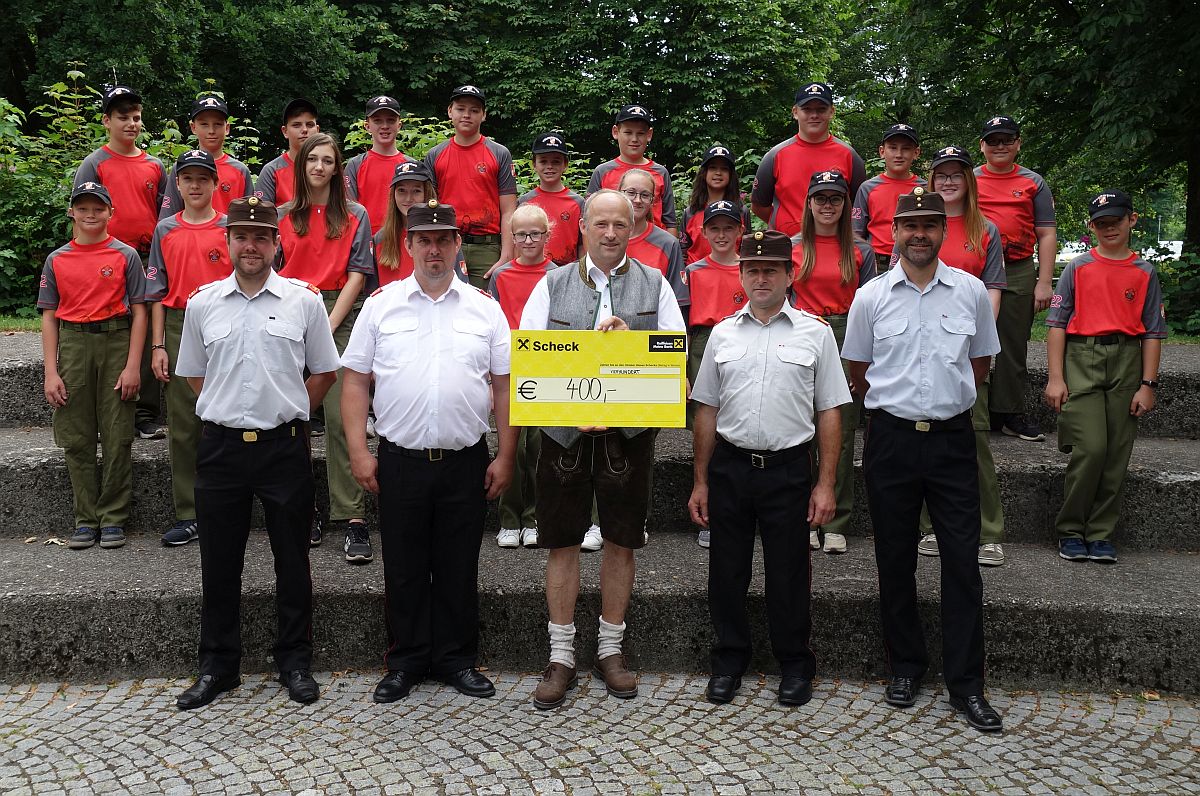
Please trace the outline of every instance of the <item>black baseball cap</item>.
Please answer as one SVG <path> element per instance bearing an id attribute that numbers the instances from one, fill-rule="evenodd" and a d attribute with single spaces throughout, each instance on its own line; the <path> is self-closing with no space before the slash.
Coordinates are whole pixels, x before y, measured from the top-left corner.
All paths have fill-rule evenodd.
<path id="1" fill-rule="evenodd" d="M 734 157 L 731 151 L 727 148 L 719 144 L 714 144 L 706 153 L 700 165 L 701 169 L 714 159 L 723 159 L 728 161 L 732 168 L 735 164 Z"/>
<path id="2" fill-rule="evenodd" d="M 208 111 L 218 112 L 228 118 L 229 114 L 228 106 L 224 99 L 214 94 L 202 94 L 193 101 L 189 115 L 189 120 L 193 119 L 201 113 Z"/>
<path id="3" fill-rule="evenodd" d="M 140 105 L 142 101 L 141 95 L 128 86 L 118 84 L 107 88 L 102 95 L 102 100 L 101 109 L 102 113 L 107 114 L 110 106 L 115 101 L 120 99 L 129 100 Z"/>
<path id="4" fill-rule="evenodd" d="M 175 173 L 176 175 L 185 168 L 194 167 L 202 168 L 212 172 L 213 176 L 217 174 L 217 170 L 213 156 L 207 151 L 200 149 L 194 149 L 183 152 L 177 159 L 175 166 Z"/>
<path id="5" fill-rule="evenodd" d="M 943 164 L 949 162 L 957 162 L 962 163 L 968 169 L 973 167 L 974 165 L 968 153 L 962 148 L 955 145 L 948 145 L 936 151 L 932 160 L 930 169 L 931 171 Z"/>
<path id="6" fill-rule="evenodd" d="M 291 117 L 299 113 L 306 111 L 312 113 L 314 117 L 320 116 L 318 110 L 315 104 L 306 98 L 294 98 L 284 105 L 282 116 L 283 125 L 286 125 Z"/>
<path id="7" fill-rule="evenodd" d="M 405 181 L 415 181 L 432 182 L 432 176 L 423 162 L 407 160 L 398 164 L 395 168 L 393 177 L 389 187 L 394 187 L 399 183 Z"/>
<path id="8" fill-rule="evenodd" d="M 435 199 L 431 199 L 427 203 L 415 205 L 408 210 L 406 228 L 408 232 L 434 230 L 458 230 L 456 215 L 454 208 L 447 204 L 441 204 Z"/>
<path id="9" fill-rule="evenodd" d="M 85 196 L 91 196 L 99 199 L 109 206 L 112 207 L 112 201 L 109 193 L 106 187 L 100 183 L 88 181 L 84 182 L 73 188 L 70 198 L 70 204 L 73 205 L 78 198 Z"/>
<path id="10" fill-rule="evenodd" d="M 807 195 L 811 196 L 815 193 L 823 191 L 830 191 L 839 192 L 848 196 L 849 192 L 849 185 L 844 174 L 838 170 L 829 170 L 815 173 L 811 177 Z"/>
<path id="11" fill-rule="evenodd" d="M 739 262 L 745 262 L 751 260 L 783 261 L 790 263 L 792 258 L 792 241 L 785 233 L 774 230 L 758 231 L 751 234 L 747 234 L 742 237 L 739 249 Z"/>
<path id="12" fill-rule="evenodd" d="M 1095 196 L 1089 203 L 1089 217 L 1092 221 L 1099 217 L 1110 216 L 1122 217 L 1133 213 L 1133 205 L 1131 197 L 1126 193 L 1118 189 L 1109 189 Z"/>
<path id="13" fill-rule="evenodd" d="M 913 141 L 913 143 L 919 146 L 920 142 L 916 129 L 909 125 L 902 123 L 898 123 L 892 125 L 885 130 L 880 142 L 885 142 L 891 138 L 898 137 L 906 137 Z"/>
<path id="14" fill-rule="evenodd" d="M 994 116 L 985 121 L 982 127 L 980 135 L 981 140 L 985 139 L 990 135 L 997 133 L 1010 133 L 1018 137 L 1020 136 L 1020 126 L 1012 117 L 1006 116 Z"/>
<path id="15" fill-rule="evenodd" d="M 483 90 L 473 85 L 467 84 L 456 87 L 452 92 L 448 102 L 452 103 L 457 99 L 463 97 L 468 97 L 476 99 L 486 108 L 486 98 Z"/>
<path id="16" fill-rule="evenodd" d="M 743 223 L 743 219 L 741 208 L 728 200 L 718 200 L 707 205 L 704 211 L 703 224 L 705 225 L 715 218 L 720 217 L 725 217 L 736 221 L 739 225 Z"/>
<path id="17" fill-rule="evenodd" d="M 385 95 L 381 95 L 372 98 L 366 102 L 365 117 L 369 118 L 376 113 L 383 111 L 389 111 L 396 114 L 397 116 L 401 115 L 401 109 L 399 103 L 395 98 Z"/>
<path id="18" fill-rule="evenodd" d="M 548 132 L 537 136 L 533 141 L 530 151 L 534 154 L 558 153 L 569 158 L 569 154 L 566 143 L 562 135 L 552 132 Z"/>
<path id="19" fill-rule="evenodd" d="M 833 95 L 831 87 L 827 84 L 820 82 L 810 82 L 799 89 L 795 95 L 795 105 L 801 107 L 814 100 L 818 100 L 828 105 L 833 106 Z"/>
<path id="20" fill-rule="evenodd" d="M 652 126 L 656 120 L 651 111 L 644 106 L 635 104 L 622 106 L 617 112 L 614 119 L 614 124 L 618 125 L 626 121 L 640 121 Z"/>
<path id="21" fill-rule="evenodd" d="M 946 216 L 944 198 L 938 193 L 929 191 L 921 186 L 916 186 L 911 193 L 898 196 L 896 211 L 893 217 L 895 219 L 917 216 Z"/>

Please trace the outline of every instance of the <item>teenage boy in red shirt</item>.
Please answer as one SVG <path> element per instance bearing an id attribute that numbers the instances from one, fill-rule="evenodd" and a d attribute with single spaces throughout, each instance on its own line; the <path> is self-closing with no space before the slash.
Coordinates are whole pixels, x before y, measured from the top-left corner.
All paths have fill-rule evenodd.
<path id="1" fill-rule="evenodd" d="M 603 163 L 594 170 L 587 188 L 588 195 L 604 188 L 617 190 L 625 174 L 631 170 L 641 170 L 650 175 L 654 182 L 653 223 L 673 236 L 677 235 L 677 219 L 670 175 L 665 167 L 648 158 L 645 154 L 654 134 L 654 116 L 645 106 L 635 105 L 623 106 L 616 114 L 611 136 L 617 141 L 620 152 L 618 157 Z"/>
<path id="2" fill-rule="evenodd" d="M 228 106 L 222 98 L 213 93 L 200 95 L 192 104 L 189 119 L 189 128 L 197 140 L 198 149 L 208 152 L 213 158 L 217 171 L 217 185 L 212 198 L 212 204 L 217 212 L 224 213 L 232 200 L 252 195 L 254 187 L 252 175 L 243 163 L 224 151 L 225 141 L 230 131 Z M 159 215 L 160 219 L 171 217 L 182 210 L 184 204 L 177 185 L 174 166 L 167 178 L 167 185 Z"/>
<path id="3" fill-rule="evenodd" d="M 917 130 L 906 124 L 898 123 L 885 130 L 879 149 L 879 156 L 884 160 L 885 172 L 866 181 L 858 189 L 851 215 L 854 233 L 860 238 L 870 243 L 875 255 L 877 272 L 881 273 L 889 269 L 894 243 L 891 228 L 898 197 L 912 192 L 913 187 L 926 185 L 926 181 L 912 173 L 911 169 L 921 152 Z"/>
<path id="4" fill-rule="evenodd" d="M 539 185 L 519 197 L 518 207 L 529 204 L 542 208 L 551 222 L 549 242 L 545 246 L 547 254 L 556 265 L 563 265 L 577 261 L 582 256 L 581 245 L 582 240 L 579 224 L 585 199 L 564 185 L 562 178 L 569 159 L 567 146 L 561 134 L 551 132 L 539 135 L 532 144 L 533 167 L 539 178 Z"/>
<path id="5" fill-rule="evenodd" d="M 411 159 L 396 147 L 396 137 L 401 125 L 400 106 L 397 100 L 388 96 L 382 95 L 371 98 L 366 105 L 364 125 L 371 135 L 372 143 L 368 151 L 352 158 L 346 163 L 346 185 L 348 198 L 366 207 L 373 236 L 381 229 L 386 218 L 392 180 L 395 173 L 396 165 Z"/>
<path id="6" fill-rule="evenodd" d="M 320 131 L 317 107 L 310 101 L 303 98 L 291 99 L 285 106 L 282 114 L 283 124 L 280 131 L 288 144 L 287 150 L 264 166 L 255 182 L 255 195 L 264 200 L 273 203 L 278 207 L 290 201 L 294 195 L 295 161 L 302 146 L 309 136 Z"/>

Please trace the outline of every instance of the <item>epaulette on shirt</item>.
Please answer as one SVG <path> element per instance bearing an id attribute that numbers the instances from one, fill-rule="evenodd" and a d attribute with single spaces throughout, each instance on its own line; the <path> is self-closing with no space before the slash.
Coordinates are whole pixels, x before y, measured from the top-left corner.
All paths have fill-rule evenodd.
<path id="1" fill-rule="evenodd" d="M 801 309 L 800 312 L 803 315 L 813 319 L 827 326 L 830 326 L 829 322 L 824 318 L 818 315 L 812 313 L 806 310 Z"/>
<path id="2" fill-rule="evenodd" d="M 288 278 L 290 282 L 298 286 L 306 288 L 315 294 L 320 295 L 321 293 L 320 289 L 314 285 L 306 281 L 296 278 Z"/>
<path id="3" fill-rule="evenodd" d="M 202 291 L 212 287 L 219 282 L 212 282 L 201 285 L 197 287 L 189 294 L 188 298 L 189 300 L 195 296 Z"/>
<path id="4" fill-rule="evenodd" d="M 494 296 L 487 291 L 483 289 L 476 287 L 477 292 L 490 299 L 495 300 Z"/>
<path id="5" fill-rule="evenodd" d="M 369 297 L 372 297 L 377 295 L 386 289 L 396 285 L 400 284 L 400 280 L 382 285 L 377 288 L 371 293 Z"/>

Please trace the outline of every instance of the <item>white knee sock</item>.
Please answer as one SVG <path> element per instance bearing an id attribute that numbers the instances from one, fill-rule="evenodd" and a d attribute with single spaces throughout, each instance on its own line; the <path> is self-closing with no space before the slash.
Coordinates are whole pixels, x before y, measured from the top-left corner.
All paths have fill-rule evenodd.
<path id="1" fill-rule="evenodd" d="M 556 662 L 571 668 L 575 667 L 574 641 L 576 632 L 575 624 L 559 625 L 549 622 L 548 627 L 550 642 L 550 662 Z"/>
<path id="2" fill-rule="evenodd" d="M 621 653 L 621 647 L 626 626 L 624 622 L 619 625 L 610 624 L 600 617 L 599 624 L 597 659 L 603 659 Z"/>

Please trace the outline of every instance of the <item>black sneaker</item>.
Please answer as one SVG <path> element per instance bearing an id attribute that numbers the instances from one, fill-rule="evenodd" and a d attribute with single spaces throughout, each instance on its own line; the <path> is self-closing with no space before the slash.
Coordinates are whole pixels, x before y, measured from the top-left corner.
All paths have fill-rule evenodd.
<path id="1" fill-rule="evenodd" d="M 165 437 L 165 429 L 155 421 L 151 420 L 144 420 L 135 422 L 135 430 L 138 437 L 145 440 L 156 439 L 160 439 Z"/>
<path id="2" fill-rule="evenodd" d="M 99 544 L 101 548 L 117 548 L 125 545 L 126 539 L 123 528 L 116 526 L 101 527 Z"/>
<path id="3" fill-rule="evenodd" d="M 325 521 L 322 513 L 319 507 L 314 507 L 312 525 L 310 535 L 310 547 L 314 547 L 318 546 L 322 543 Z"/>
<path id="4" fill-rule="evenodd" d="M 175 522 L 162 536 L 161 541 L 164 546 L 180 546 L 185 545 L 198 538 L 198 525 L 196 519 L 185 519 Z"/>
<path id="5" fill-rule="evenodd" d="M 1045 435 L 1038 426 L 1032 423 L 1023 415 L 1011 414 L 1005 418 L 1001 430 L 1004 435 L 1017 437 L 1022 440 L 1036 442 L 1044 441 Z"/>
<path id="6" fill-rule="evenodd" d="M 98 531 L 94 528 L 85 526 L 76 528 L 74 532 L 69 539 L 67 545 L 71 549 L 86 549 L 96 544 L 99 539 Z"/>
<path id="7" fill-rule="evenodd" d="M 367 523 L 361 520 L 348 521 L 344 547 L 346 562 L 357 564 L 364 564 L 373 560 L 373 554 L 369 536 L 369 529 Z"/>

